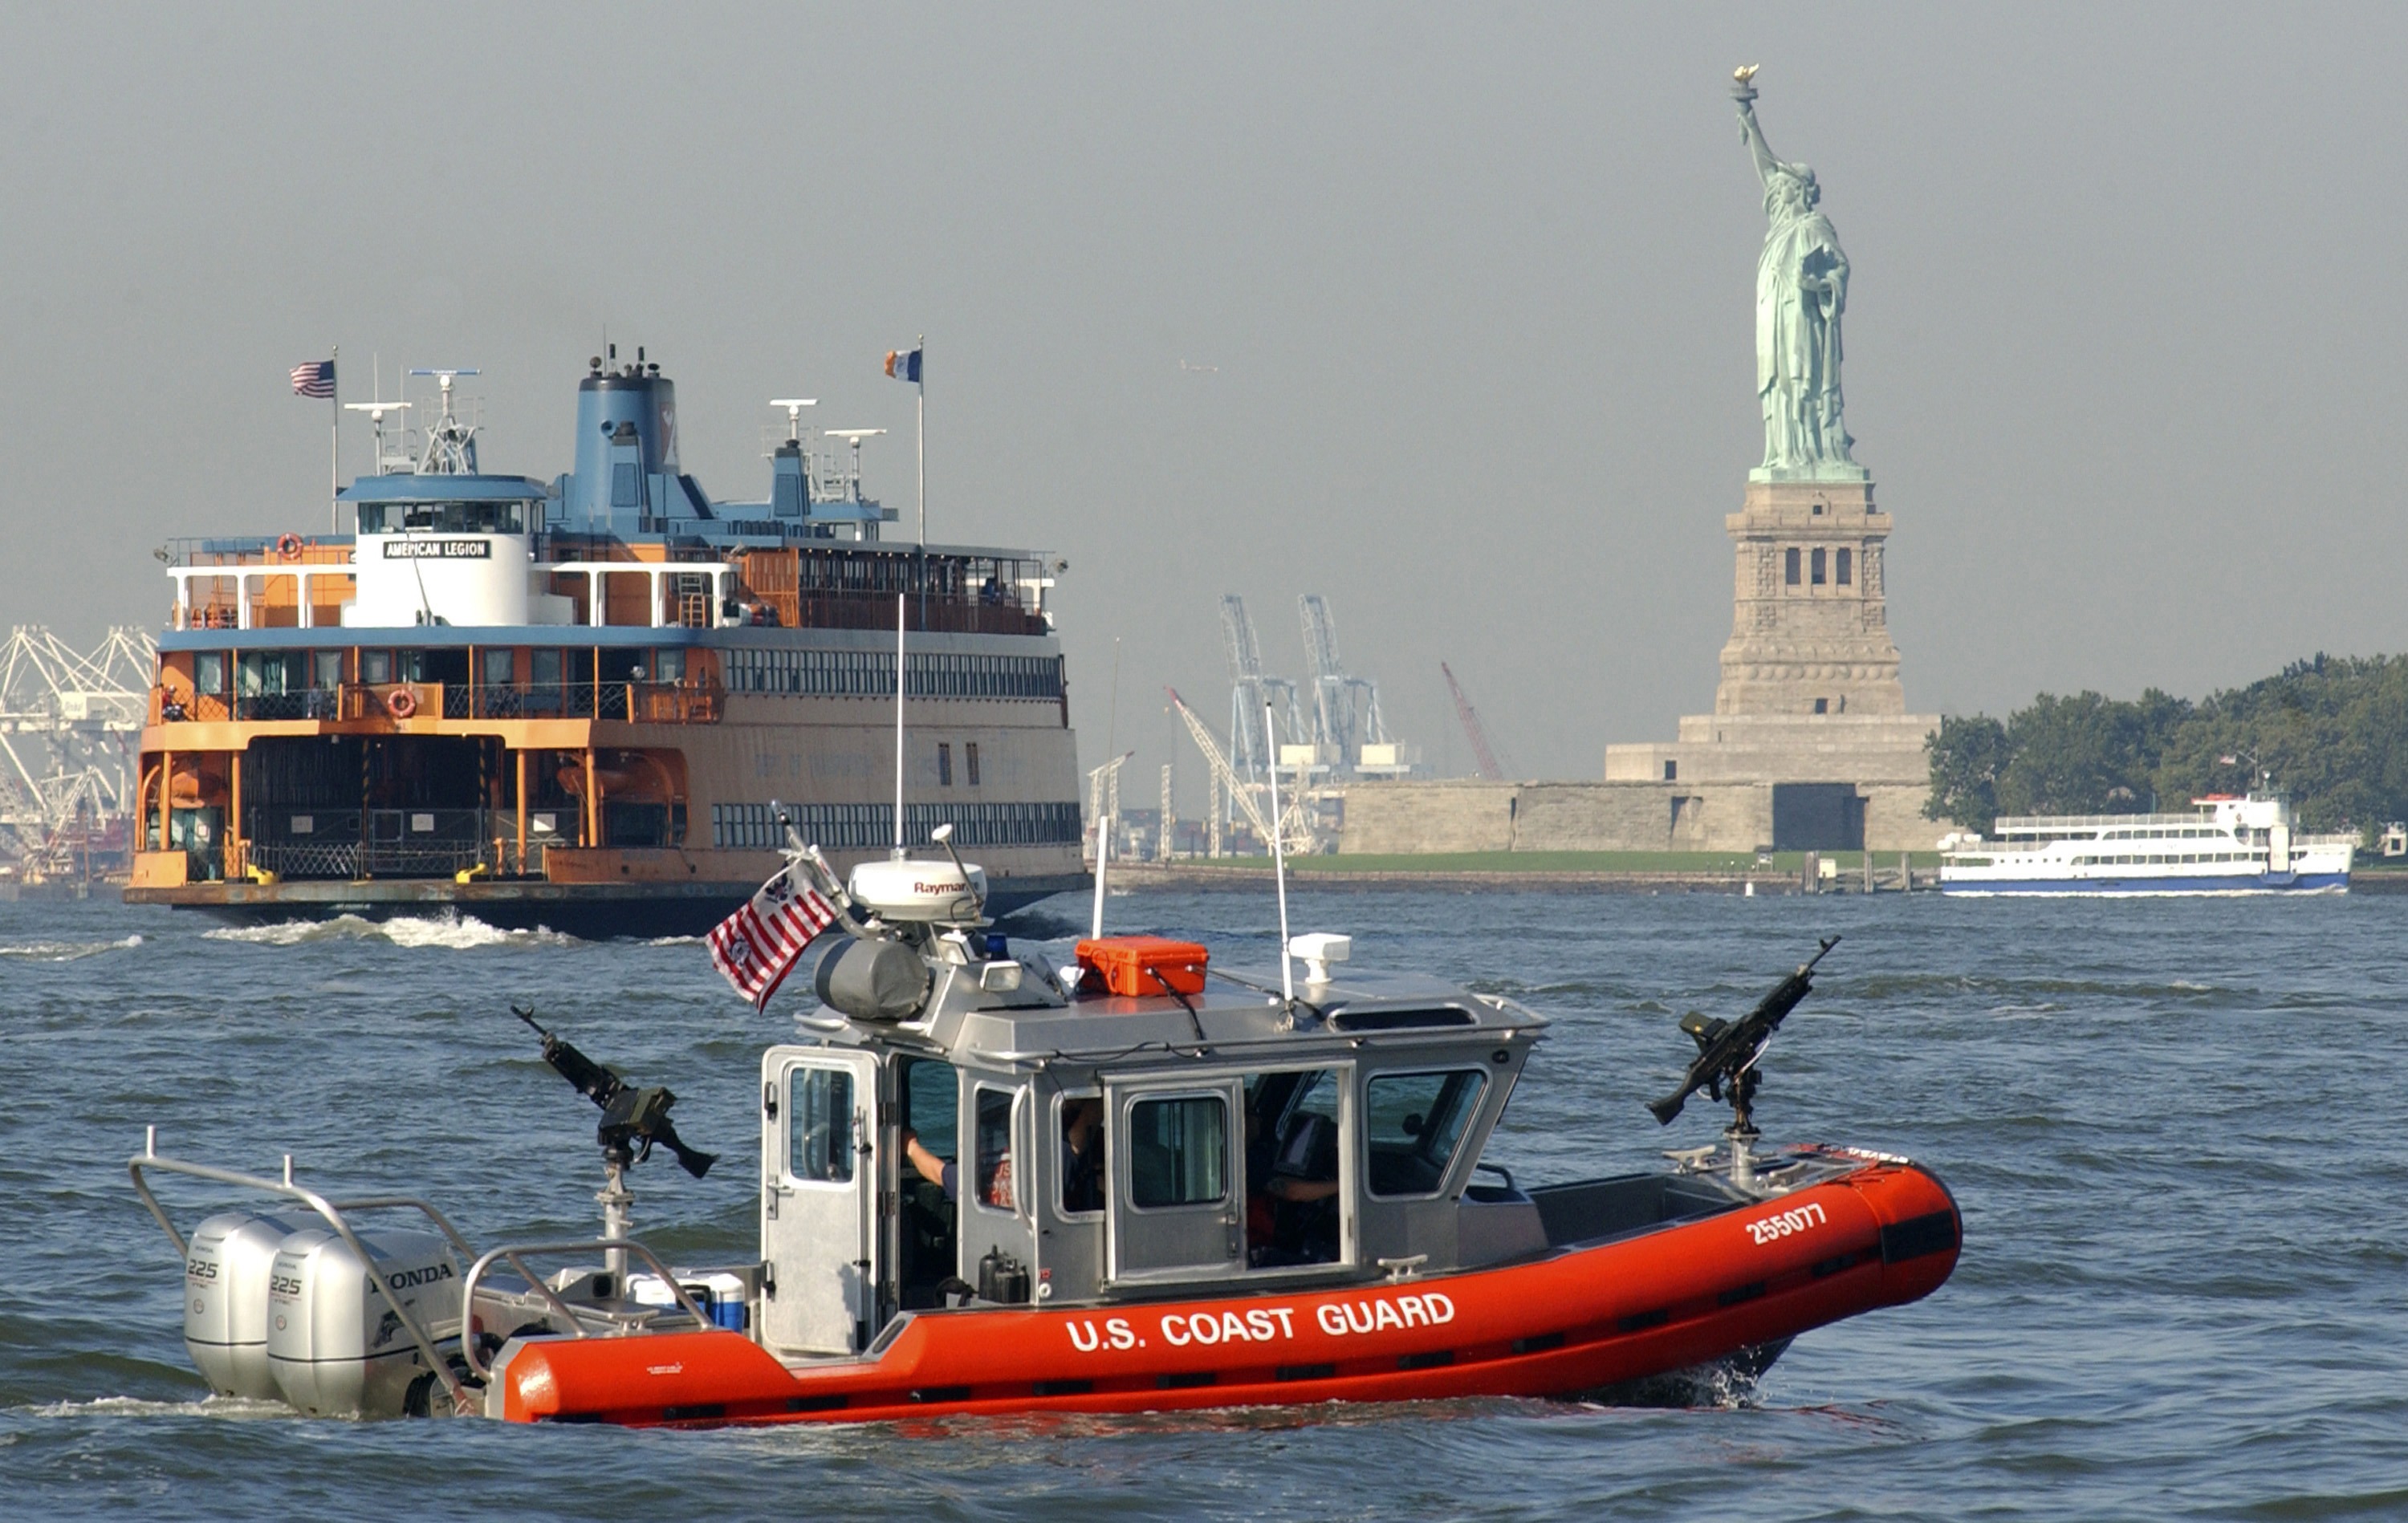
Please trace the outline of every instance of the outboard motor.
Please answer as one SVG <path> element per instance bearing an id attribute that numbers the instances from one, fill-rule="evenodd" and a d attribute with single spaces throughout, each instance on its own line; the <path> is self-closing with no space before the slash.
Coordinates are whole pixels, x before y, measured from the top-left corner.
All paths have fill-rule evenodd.
<path id="1" fill-rule="evenodd" d="M 436 1378 L 423 1355 L 348 1244 L 332 1231 L 319 1226 L 290 1234 L 273 1259 L 268 1303 L 266 1360 L 280 1392 L 292 1406 L 312 1416 L 399 1416 L 409 1411 L 413 1387 Z M 355 1233 L 401 1302 L 443 1353 L 445 1344 L 455 1345 L 460 1328 L 460 1274 L 446 1240 L 437 1233 L 404 1229 Z"/>
<path id="2" fill-rule="evenodd" d="M 216 1395 L 278 1401 L 283 1394 L 270 1371 L 267 1353 L 270 1270 L 280 1245 L 293 1233 L 322 1224 L 313 1211 L 260 1212 L 232 1211 L 208 1217 L 194 1231 L 186 1249 L 184 1334 L 189 1355 Z"/>

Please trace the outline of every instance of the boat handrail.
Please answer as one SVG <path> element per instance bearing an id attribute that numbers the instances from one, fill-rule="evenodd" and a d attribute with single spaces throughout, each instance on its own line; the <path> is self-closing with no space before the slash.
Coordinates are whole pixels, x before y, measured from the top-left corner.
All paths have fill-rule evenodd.
<path id="1" fill-rule="evenodd" d="M 285 1158 L 286 1176 L 282 1181 L 165 1157 L 156 1153 L 156 1125 L 146 1128 L 145 1151 L 127 1161 L 134 1188 L 151 1215 L 176 1245 L 180 1259 L 188 1253 L 187 1240 L 179 1233 L 143 1177 L 146 1167 L 299 1201 L 322 1217 L 366 1268 L 369 1281 L 412 1341 L 430 1371 L 442 1382 L 459 1413 L 471 1412 L 476 1403 L 417 1317 L 400 1300 L 385 1274 L 342 1215 L 347 1210 L 402 1208 L 420 1210 L 465 1257 L 475 1251 L 445 1216 L 429 1203 L 416 1197 L 379 1196 L 336 1203 L 292 1181 L 290 1154 Z M 464 1288 L 462 1299 L 463 1349 L 472 1343 L 466 1335 L 471 1304 Z"/>
<path id="2" fill-rule="evenodd" d="M 496 1260 L 507 1262 L 565 1321 L 575 1338 L 593 1337 L 584 1325 L 589 1315 L 617 1319 L 589 1308 L 582 1314 L 526 1266 L 522 1255 L 588 1254 L 595 1251 L 623 1250 L 638 1256 L 666 1285 L 679 1307 L 693 1317 L 702 1331 L 716 1331 L 720 1326 L 704 1312 L 667 1266 L 645 1245 L 632 1238 L 606 1238 L 499 1245 L 477 1259 L 462 1281 L 463 1315 L 473 1314 L 475 1290 Z M 464 1333 L 461 1351 L 471 1371 L 481 1380 L 492 1374 L 474 1335 Z"/>

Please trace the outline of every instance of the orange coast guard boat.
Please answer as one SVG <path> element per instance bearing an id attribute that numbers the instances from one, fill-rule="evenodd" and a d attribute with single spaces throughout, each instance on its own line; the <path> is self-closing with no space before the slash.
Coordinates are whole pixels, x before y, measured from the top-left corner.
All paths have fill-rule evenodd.
<path id="1" fill-rule="evenodd" d="M 162 1158 L 153 1143 L 132 1164 L 136 1185 L 185 1258 L 187 1345 L 215 1388 L 342 1416 L 456 1412 L 510 1420 L 695 1426 L 1026 1412 L 1100 1412 L 1490 1395 L 1616 1398 L 1649 1378 L 1716 1364 L 1756 1374 L 1807 1330 L 1931 1293 L 1956 1266 L 1961 1221 L 1945 1186 L 1908 1159 L 1834 1146 L 1763 1147 L 1748 1117 L 1764 1041 L 1812 985 L 1811 962 L 1740 1020 L 1685 1022 L 1700 1051 L 1662 1117 L 1704 1088 L 1739 1109 L 1720 1146 L 1682 1151 L 1657 1172 L 1525 1188 L 1482 1155 L 1547 1023 L 1511 999 L 1349 965 L 1346 937 L 1296 937 L 1308 976 L 1225 973 L 1200 946 L 1145 937 L 1094 937 L 1059 971 L 985 927 L 977 867 L 902 861 L 860 865 L 844 889 L 820 869 L 844 926 L 815 950 L 816 1007 L 762 1060 L 759 1260 L 674 1271 L 627 1231 L 626 1169 L 661 1142 L 697 1175 L 711 1165 L 668 1126 L 669 1091 L 630 1087 L 549 1034 L 546 1058 L 604 1107 L 604 1238 L 473 1250 L 435 1206 L 408 1197 L 336 1203 L 300 1186 Z M 149 1188 L 165 1171 L 282 1197 L 280 1208 L 220 1214 L 183 1237 Z M 603 1262 L 545 1274 L 539 1262 L 574 1253 Z M 371 1230 L 367 1214 L 400 1211 L 413 1226 Z"/>

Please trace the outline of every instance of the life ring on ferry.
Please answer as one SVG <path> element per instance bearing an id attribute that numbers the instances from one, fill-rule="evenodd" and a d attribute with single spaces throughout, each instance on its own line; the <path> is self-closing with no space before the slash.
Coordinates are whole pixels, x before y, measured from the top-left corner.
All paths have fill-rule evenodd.
<path id="1" fill-rule="evenodd" d="M 305 549 L 304 542 L 298 534 L 288 532 L 280 536 L 276 543 L 276 549 L 280 556 L 287 561 L 299 559 Z"/>
<path id="2" fill-rule="evenodd" d="M 406 686 L 393 690 L 385 695 L 384 705 L 391 717 L 399 720 L 408 720 L 417 712 L 417 702 L 412 692 Z"/>

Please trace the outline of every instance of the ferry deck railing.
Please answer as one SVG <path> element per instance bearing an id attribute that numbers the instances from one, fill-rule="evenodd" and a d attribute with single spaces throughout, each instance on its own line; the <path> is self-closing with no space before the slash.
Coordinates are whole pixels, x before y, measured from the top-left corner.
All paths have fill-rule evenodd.
<path id="1" fill-rule="evenodd" d="M 343 722 L 434 717 L 451 720 L 546 719 L 578 719 L 662 724 L 714 724 L 724 717 L 724 690 L 715 683 L 611 681 L 490 684 L 411 682 L 367 683 L 243 694 L 179 692 L 163 685 L 151 689 L 147 722 L 301 721 Z"/>

